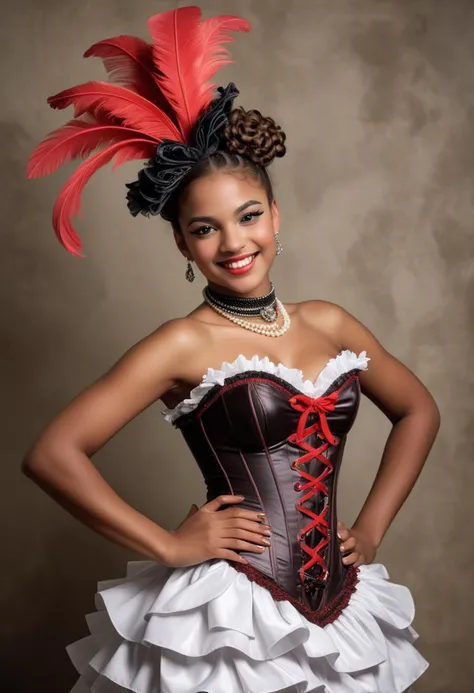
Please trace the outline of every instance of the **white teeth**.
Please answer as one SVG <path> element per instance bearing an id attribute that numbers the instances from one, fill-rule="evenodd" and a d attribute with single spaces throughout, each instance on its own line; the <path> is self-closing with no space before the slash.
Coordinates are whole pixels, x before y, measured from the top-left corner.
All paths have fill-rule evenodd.
<path id="1" fill-rule="evenodd" d="M 227 268 L 228 269 L 235 269 L 244 267 L 250 264 L 254 260 L 255 256 L 256 255 L 252 255 L 242 260 L 236 262 L 230 263 L 222 263 L 223 267 Z"/>

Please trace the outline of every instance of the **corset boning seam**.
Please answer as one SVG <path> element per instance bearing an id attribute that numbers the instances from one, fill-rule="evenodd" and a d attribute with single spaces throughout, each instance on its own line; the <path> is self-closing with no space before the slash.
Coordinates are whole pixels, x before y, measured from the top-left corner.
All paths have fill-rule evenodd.
<path id="1" fill-rule="evenodd" d="M 233 488 L 228 475 L 225 470 L 218 455 L 217 454 L 207 434 L 203 421 L 202 417 L 199 417 L 199 421 L 201 429 L 208 445 L 222 472 L 227 482 L 229 489 L 231 495 L 235 495 Z"/>
<path id="2" fill-rule="evenodd" d="M 248 478 L 252 486 L 259 503 L 261 511 L 266 515 L 266 511 L 265 506 L 257 485 L 251 471 L 244 454 L 241 448 L 239 446 L 239 455 Z M 227 406 L 224 398 L 221 398 L 222 405 L 226 415 L 229 426 L 233 430 L 233 424 L 228 412 Z M 275 562 L 274 551 L 272 545 L 269 547 L 270 561 L 273 571 Z"/>
<path id="3" fill-rule="evenodd" d="M 318 562 L 323 574 L 318 581 L 322 589 L 330 576 L 331 556 L 327 554 L 327 549 L 334 537 L 329 537 L 329 522 L 324 517 L 330 515 L 332 506 L 327 489 L 322 481 L 333 473 L 332 503 L 336 503 L 338 467 L 335 475 L 333 464 L 322 454 L 331 446 L 338 447 L 341 456 L 347 435 L 337 438 L 332 435 L 326 419 L 326 412 L 334 410 L 340 392 L 354 380 L 358 380 L 358 373 L 352 373 L 334 388 L 328 388 L 325 394 L 313 398 L 300 393 L 290 399 L 291 406 L 302 413 L 296 431 L 288 440 L 306 453 L 292 463 L 291 467 L 299 472 L 298 465 L 313 458 L 324 457 L 325 471 L 318 477 L 313 477 L 306 472 L 302 474 L 308 481 L 302 488 L 309 487 L 314 489 L 295 504 L 296 509 L 311 516 L 314 520 L 298 534 L 301 549 L 311 556 L 311 560 L 301 566 L 299 572 L 302 588 L 308 588 L 311 577 L 305 570 Z M 313 609 L 303 596 L 294 598 L 274 580 L 251 565 L 235 563 L 233 567 L 239 572 L 246 574 L 247 578 L 268 589 L 276 600 L 287 600 L 303 615 L 311 622 L 323 627 L 337 619 L 348 604 L 358 584 L 359 569 L 352 565 L 344 567 L 344 579 L 340 589 L 322 606 Z M 322 514 L 316 515 L 302 504 L 318 490 L 322 492 L 328 497 L 328 504 Z M 305 544 L 304 537 L 313 525 L 322 536 L 322 540 L 314 550 Z M 315 435 L 322 440 L 320 445 L 316 448 L 304 442 L 306 437 Z M 312 412 L 318 415 L 318 421 L 307 427 L 307 419 Z M 324 549 L 328 562 L 318 553 Z"/>
<path id="4" fill-rule="evenodd" d="M 341 467 L 340 460 L 344 454 L 344 450 L 347 440 L 347 434 L 339 439 L 339 446 L 335 463 L 335 468 L 333 474 L 333 481 L 332 492 L 330 502 L 329 514 L 330 518 L 329 522 L 331 527 L 335 528 L 337 537 L 337 521 L 338 517 L 337 508 L 337 502 L 338 484 Z M 328 572 L 331 576 L 334 566 L 334 553 L 332 550 L 331 543 L 334 539 L 329 530 L 329 537 L 330 541 L 327 554 L 328 558 Z M 343 563 L 343 569 L 347 570 L 347 567 Z M 338 544 L 337 538 L 336 543 Z"/>
<path id="5" fill-rule="evenodd" d="M 268 415 L 264 407 L 265 401 L 260 398 L 258 388 L 251 385 L 271 381 L 274 387 L 287 395 L 287 402 L 291 406 L 291 399 L 297 406 L 292 407 L 301 412 L 296 430 L 286 441 L 300 450 L 302 458 L 313 457 L 316 452 L 321 453 L 328 447 L 339 446 L 344 436 L 334 437 L 326 419 L 326 411 L 332 411 L 334 402 L 338 400 L 340 391 L 346 388 L 354 380 L 358 381 L 358 368 L 343 374 L 336 378 L 323 394 L 311 397 L 278 378 L 269 374 L 251 372 L 232 377 L 223 384 L 215 387 L 203 399 L 197 409 L 178 418 L 178 428 L 197 419 L 212 456 L 216 460 L 228 487 L 232 489 L 231 481 L 223 466 L 219 455 L 211 443 L 212 434 L 208 433 L 203 424 L 203 415 L 213 403 L 225 393 L 241 385 L 246 385 L 246 393 L 250 404 L 249 411 L 254 421 L 255 430 L 268 464 L 268 470 L 274 479 L 275 487 L 282 509 L 282 519 L 287 530 L 287 541 L 289 546 L 293 547 L 288 529 L 288 519 L 280 488 L 275 478 L 276 472 L 272 457 L 271 448 L 267 445 L 265 427 Z M 275 565 L 276 556 L 269 551 L 268 558 L 272 576 L 266 574 L 264 570 L 250 564 L 231 563 L 235 569 L 246 574 L 249 579 L 256 582 L 266 588 L 278 599 L 287 599 L 312 622 L 322 624 L 331 622 L 344 609 L 356 587 L 358 580 L 358 570 L 352 566 L 344 567 L 342 575 L 342 584 L 336 584 L 327 573 L 334 573 L 331 569 L 331 551 L 327 555 L 328 547 L 319 547 L 325 562 L 326 580 L 321 580 L 322 572 L 318 577 L 307 574 L 303 567 L 304 560 L 303 537 L 298 533 L 301 554 L 299 570 L 296 566 L 295 578 L 299 577 L 299 596 L 295 597 L 284 587 Z M 238 444 L 236 451 L 260 504 L 262 500 L 245 454 Z M 310 596 L 314 588 L 324 592 L 328 589 L 328 599 L 314 600 Z M 310 486 L 316 478 L 302 475 L 301 486 Z M 228 422 L 231 413 L 227 411 L 225 398 L 221 397 Z M 290 456 L 288 461 L 292 469 L 297 471 L 296 460 L 290 463 Z M 313 562 L 307 561 L 305 568 L 316 567 Z M 297 555 L 292 547 L 291 554 L 298 564 Z M 329 547 L 335 541 L 335 537 L 325 536 L 330 540 Z M 336 498 L 328 498 L 329 506 L 334 502 Z M 319 425 L 313 424 L 315 414 Z M 305 443 L 311 448 L 311 452 L 305 447 Z M 305 423 L 310 415 L 309 426 Z M 314 427 L 313 435 L 308 430 Z M 328 507 L 326 513 L 330 512 L 332 507 Z M 325 467 L 329 460 L 325 457 Z M 310 521 L 305 533 L 309 531 Z M 262 503 L 262 512 L 266 511 Z M 301 435 L 296 435 L 298 428 Z M 310 445 L 310 440 L 316 447 Z M 315 601 L 320 601 L 317 607 Z M 301 458 L 297 462 L 303 463 Z"/>
<path id="6" fill-rule="evenodd" d="M 248 398 L 254 420 L 268 464 L 272 474 L 279 498 L 284 519 L 287 539 L 289 546 L 289 534 L 288 521 L 284 503 L 272 460 L 257 415 L 252 397 L 251 388 L 248 386 Z M 272 565 L 272 570 L 277 582 L 279 578 L 278 573 L 278 566 L 275 557 L 273 546 L 272 544 L 269 548 L 270 552 L 270 558 Z M 260 405 L 263 410 L 263 407 L 259 400 Z"/>

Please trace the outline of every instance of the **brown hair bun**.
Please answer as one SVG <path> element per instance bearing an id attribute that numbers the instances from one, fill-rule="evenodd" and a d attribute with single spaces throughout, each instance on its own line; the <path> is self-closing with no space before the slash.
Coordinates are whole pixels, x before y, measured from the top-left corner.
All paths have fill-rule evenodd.
<path id="1" fill-rule="evenodd" d="M 241 106 L 232 110 L 228 117 L 228 121 L 223 134 L 227 150 L 231 153 L 239 154 L 250 159 L 255 163 L 265 167 L 269 165 L 275 157 L 281 157 L 285 155 L 286 151 L 285 143 L 286 135 L 271 117 L 265 117 L 257 110 L 251 110 L 245 111 Z"/>

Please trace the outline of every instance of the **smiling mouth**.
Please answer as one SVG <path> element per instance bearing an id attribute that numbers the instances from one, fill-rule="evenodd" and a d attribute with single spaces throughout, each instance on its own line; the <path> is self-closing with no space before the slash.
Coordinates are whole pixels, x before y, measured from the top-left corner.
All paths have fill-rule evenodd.
<path id="1" fill-rule="evenodd" d="M 258 252 L 237 258 L 231 261 L 226 261 L 215 263 L 217 264 L 225 269 L 230 270 L 240 270 L 246 268 L 252 264 L 259 253 Z"/>

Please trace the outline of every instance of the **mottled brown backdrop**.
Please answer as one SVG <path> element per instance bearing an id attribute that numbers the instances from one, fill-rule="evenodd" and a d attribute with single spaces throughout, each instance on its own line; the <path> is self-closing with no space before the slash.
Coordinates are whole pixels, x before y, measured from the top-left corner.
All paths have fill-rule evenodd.
<path id="1" fill-rule="evenodd" d="M 275 264 L 274 279 L 282 298 L 291 301 L 316 297 L 338 302 L 366 323 L 389 350 L 413 369 L 433 393 L 442 411 L 442 430 L 419 482 L 389 532 L 378 554 L 393 579 L 409 586 L 416 600 L 419 648 L 432 665 L 416 687 L 417 693 L 472 693 L 474 662 L 472 654 L 473 493 L 472 342 L 473 331 L 474 3 L 469 0 L 219 0 L 203 0 L 204 15 L 236 12 L 252 22 L 253 33 L 239 36 L 232 50 L 238 63 L 221 73 L 221 84 L 234 79 L 242 93 L 239 103 L 274 117 L 288 134 L 288 155 L 272 167 L 282 216 L 281 238 L 285 251 Z M 2 605 L 0 658 L 2 689 L 19 693 L 65 693 L 77 678 L 64 650 L 67 643 L 87 634 L 83 614 L 92 611 L 96 580 L 121 576 L 127 559 L 136 557 L 81 526 L 19 472 L 23 452 L 48 420 L 79 391 L 102 374 L 128 348 L 163 321 L 192 308 L 200 297 L 200 281 L 188 286 L 184 279 L 184 262 L 174 248 L 170 231 L 161 220 L 133 219 L 126 209 L 124 184 L 135 177 L 137 165 L 98 172 L 83 194 L 84 219 L 77 222 L 87 257 L 75 260 L 56 242 L 50 220 L 54 200 L 73 165 L 48 178 L 28 182 L 24 171 L 30 151 L 47 133 L 64 122 L 66 114 L 48 109 L 46 97 L 79 82 L 105 78 L 101 61 L 80 57 L 97 40 L 127 32 L 147 38 L 146 18 L 177 5 L 170 0 L 19 0 L 2 5 L 1 38 L 1 284 L 2 518 L 3 560 L 0 589 Z M 200 474 L 178 434 L 164 423 L 157 403 L 124 429 L 94 459 L 103 475 L 128 502 L 167 528 L 175 527 L 193 503 L 205 500 Z M 353 520 L 373 479 L 389 429 L 388 420 L 366 399 L 347 448 L 340 492 L 340 512 L 347 524 Z"/>

